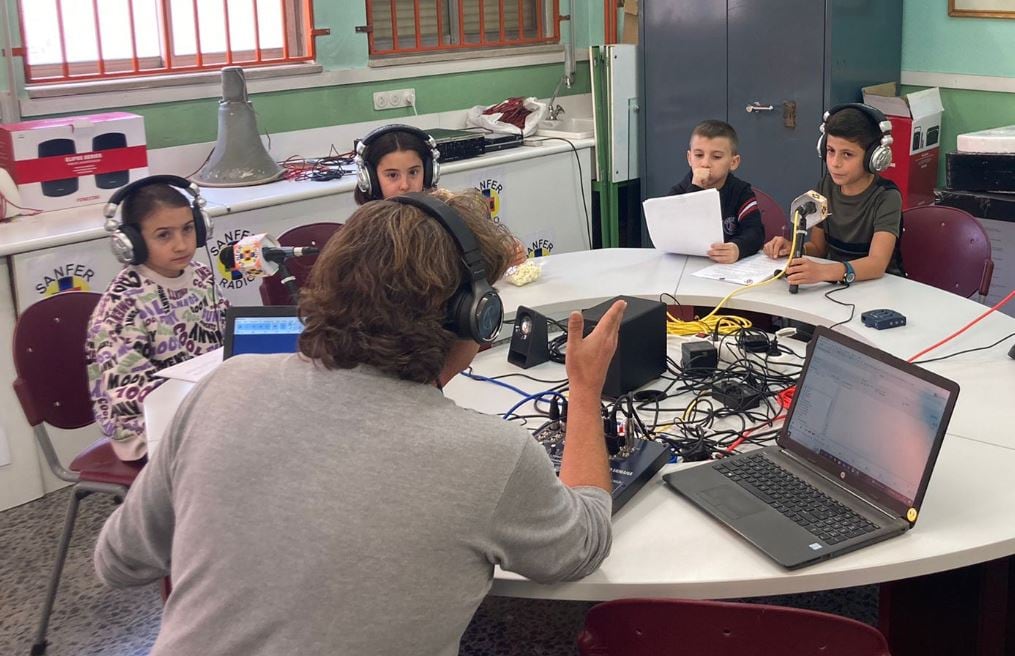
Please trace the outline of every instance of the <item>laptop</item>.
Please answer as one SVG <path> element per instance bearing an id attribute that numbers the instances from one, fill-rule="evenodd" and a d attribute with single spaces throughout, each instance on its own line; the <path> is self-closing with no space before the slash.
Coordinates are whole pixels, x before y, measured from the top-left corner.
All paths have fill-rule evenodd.
<path id="1" fill-rule="evenodd" d="M 777 438 L 776 445 L 663 475 L 666 484 L 716 519 L 724 523 L 783 566 L 792 569 L 811 564 L 902 534 L 915 524 L 960 389 L 956 383 L 821 326 L 808 346 L 808 353 L 789 414 Z"/>
<path id="2" fill-rule="evenodd" d="M 243 354 L 293 353 L 297 351 L 298 338 L 303 329 L 296 306 L 230 306 L 225 312 L 225 328 L 223 350 L 223 359 Z"/>

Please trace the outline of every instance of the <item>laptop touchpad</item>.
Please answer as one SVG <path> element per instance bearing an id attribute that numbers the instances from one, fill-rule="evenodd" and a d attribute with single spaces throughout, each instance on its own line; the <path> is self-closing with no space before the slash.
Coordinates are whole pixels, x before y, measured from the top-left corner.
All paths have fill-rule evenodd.
<path id="1" fill-rule="evenodd" d="M 701 492 L 701 498 L 717 512 L 731 520 L 747 516 L 768 509 L 764 503 L 737 487 L 728 484 L 706 489 Z"/>

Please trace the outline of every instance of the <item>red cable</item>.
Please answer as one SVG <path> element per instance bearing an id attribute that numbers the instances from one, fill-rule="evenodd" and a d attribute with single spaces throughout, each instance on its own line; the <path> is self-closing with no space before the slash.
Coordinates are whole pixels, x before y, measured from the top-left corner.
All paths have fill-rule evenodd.
<path id="1" fill-rule="evenodd" d="M 935 349 L 958 336 L 989 315 L 1003 306 L 1015 296 L 1015 290 L 1011 291 L 1005 298 L 976 318 L 949 336 L 911 356 L 907 361 L 911 363 L 921 356 Z M 746 440 L 748 436 L 758 429 L 772 424 L 777 420 L 785 418 L 786 414 L 782 413 L 774 418 L 758 426 L 745 430 L 738 439 L 725 449 L 727 454 L 731 453 Z M 792 386 L 779 393 L 776 397 L 781 407 L 788 410 L 792 404 L 797 386 Z"/>
<path id="2" fill-rule="evenodd" d="M 912 362 L 930 351 L 935 349 L 959 335 L 1004 305 L 1015 296 L 1015 288 L 1008 295 L 995 305 L 957 331 L 929 347 L 908 358 L 907 362 Z"/>

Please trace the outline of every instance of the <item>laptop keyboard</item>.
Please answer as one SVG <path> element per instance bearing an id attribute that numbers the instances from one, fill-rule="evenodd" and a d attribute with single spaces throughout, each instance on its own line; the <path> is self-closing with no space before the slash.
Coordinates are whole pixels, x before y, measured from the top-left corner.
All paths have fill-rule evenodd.
<path id="1" fill-rule="evenodd" d="M 874 531 L 879 527 L 784 469 L 763 455 L 759 455 L 720 461 L 714 464 L 715 469 L 826 543 L 832 545 Z"/>

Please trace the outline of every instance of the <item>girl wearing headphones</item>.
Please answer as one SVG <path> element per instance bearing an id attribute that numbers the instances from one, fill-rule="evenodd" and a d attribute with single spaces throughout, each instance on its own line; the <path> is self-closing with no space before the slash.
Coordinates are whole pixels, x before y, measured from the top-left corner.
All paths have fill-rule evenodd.
<path id="1" fill-rule="evenodd" d="M 204 245 L 212 228 L 197 191 L 187 180 L 173 176 L 155 176 L 135 182 L 115 193 L 105 209 L 115 255 L 126 265 L 108 286 L 91 317 L 86 342 L 89 384 L 97 421 L 122 460 L 134 461 L 146 458 L 147 452 L 142 404 L 146 396 L 162 382 L 155 372 L 221 346 L 222 340 L 219 318 L 228 303 L 215 293 L 213 271 L 192 259 L 197 248 Z M 184 189 L 194 198 L 188 199 L 177 189 Z"/>
<path id="2" fill-rule="evenodd" d="M 419 192 L 436 188 L 440 175 L 439 151 L 433 138 L 420 129 L 408 125 L 392 124 L 374 130 L 361 140 L 357 147 L 355 160 L 358 171 L 358 185 L 353 195 L 358 205 L 374 200 L 382 200 L 412 192 Z M 527 259 L 527 252 L 523 244 L 516 239 L 515 253 L 510 265 L 519 265 Z"/>

